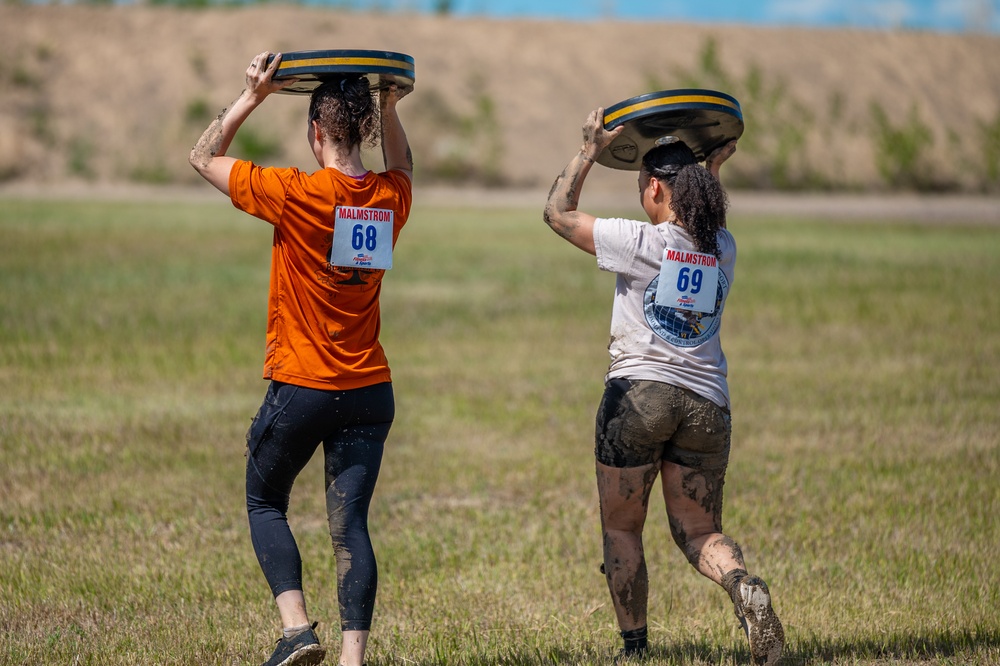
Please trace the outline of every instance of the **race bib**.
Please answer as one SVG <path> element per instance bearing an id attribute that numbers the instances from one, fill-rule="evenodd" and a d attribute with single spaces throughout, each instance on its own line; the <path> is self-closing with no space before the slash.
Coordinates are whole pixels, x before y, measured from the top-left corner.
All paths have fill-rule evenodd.
<path id="1" fill-rule="evenodd" d="M 664 251 L 655 299 L 656 305 L 701 313 L 713 313 L 716 305 L 719 269 L 718 260 L 714 255 L 674 249 L 667 247 Z"/>
<path id="2" fill-rule="evenodd" d="M 336 206 L 335 211 L 335 221 L 332 244 L 328 263 L 338 267 L 387 270 L 392 268 L 392 240 L 394 211 L 385 209 L 356 207 L 350 206 Z"/>

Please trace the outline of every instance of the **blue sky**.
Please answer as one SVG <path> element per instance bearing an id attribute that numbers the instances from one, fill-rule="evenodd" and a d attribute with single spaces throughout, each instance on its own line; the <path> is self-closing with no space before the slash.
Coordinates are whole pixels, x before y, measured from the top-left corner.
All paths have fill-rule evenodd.
<path id="1" fill-rule="evenodd" d="M 610 17 L 629 20 L 669 20 L 711 23 L 740 23 L 781 26 L 853 27 L 879 29 L 901 28 L 951 32 L 974 31 L 1000 34 L 1000 0 L 691 0 L 671 2 L 667 0 L 350 0 L 326 0 L 326 4 L 338 4 L 358 8 L 401 9 L 432 12 L 435 7 L 449 5 L 451 14 L 461 16 L 469 15 L 507 17 L 565 18 L 580 20 L 589 20 Z"/>

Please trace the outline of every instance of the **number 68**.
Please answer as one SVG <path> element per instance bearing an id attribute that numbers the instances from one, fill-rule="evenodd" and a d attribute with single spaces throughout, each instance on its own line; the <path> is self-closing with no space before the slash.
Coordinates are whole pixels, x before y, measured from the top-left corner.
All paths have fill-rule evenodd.
<path id="1" fill-rule="evenodd" d="M 371 225 L 365 226 L 361 224 L 357 224 L 353 227 L 352 238 L 352 245 L 355 250 L 360 250 L 363 246 L 369 251 L 375 251 L 377 244 L 377 229 Z"/>

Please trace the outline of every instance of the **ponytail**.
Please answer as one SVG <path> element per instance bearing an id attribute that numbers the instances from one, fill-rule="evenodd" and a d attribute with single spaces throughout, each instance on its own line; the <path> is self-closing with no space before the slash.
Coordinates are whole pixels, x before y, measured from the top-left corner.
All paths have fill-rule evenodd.
<path id="1" fill-rule="evenodd" d="M 690 164 L 682 167 L 669 184 L 671 188 L 671 209 L 693 238 L 699 252 L 719 256 L 720 251 L 716 235 L 720 229 L 725 227 L 728 198 L 720 182 L 705 168 L 698 164 Z"/>
<path id="2" fill-rule="evenodd" d="M 373 146 L 377 140 L 377 104 L 366 77 L 349 75 L 326 81 L 314 90 L 310 99 L 309 120 L 318 122 L 321 129 L 336 142 L 346 144 L 349 148 L 366 142 Z"/>

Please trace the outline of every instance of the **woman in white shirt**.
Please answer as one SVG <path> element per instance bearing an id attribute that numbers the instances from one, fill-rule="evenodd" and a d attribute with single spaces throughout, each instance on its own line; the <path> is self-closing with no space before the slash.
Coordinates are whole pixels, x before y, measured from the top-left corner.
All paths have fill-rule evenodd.
<path id="1" fill-rule="evenodd" d="M 783 628 L 772 607 L 768 587 L 761 578 L 748 574 L 739 545 L 722 531 L 722 493 L 729 456 L 731 430 L 727 367 L 719 336 L 721 317 L 733 278 L 736 251 L 734 239 L 725 227 L 727 199 L 717 176 L 722 163 L 735 152 L 735 140 L 711 153 L 703 167 L 683 141 L 664 142 L 645 153 L 638 179 L 640 203 L 650 222 L 592 216 L 577 209 L 581 187 L 595 160 L 623 129 L 605 130 L 603 108 L 592 112 L 583 126 L 584 145 L 552 185 L 543 218 L 554 231 L 579 248 L 597 257 L 598 268 L 617 273 L 609 348 L 611 358 L 604 395 L 597 416 L 595 455 L 603 534 L 604 570 L 624 644 L 618 658 L 640 658 L 646 654 L 648 580 L 641 535 L 653 483 L 660 474 L 672 537 L 695 569 L 727 590 L 748 639 L 755 664 L 775 664 L 780 657 L 784 642 Z"/>

